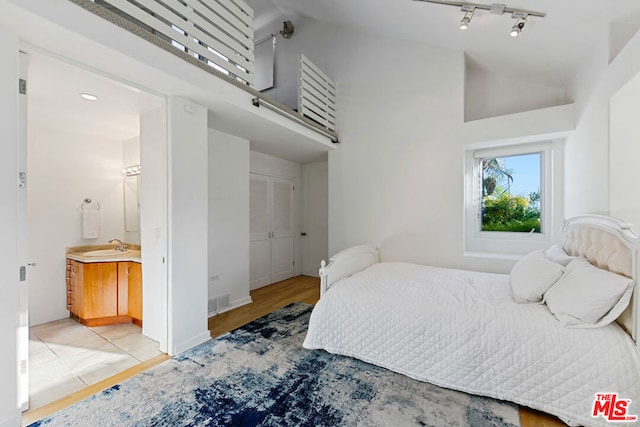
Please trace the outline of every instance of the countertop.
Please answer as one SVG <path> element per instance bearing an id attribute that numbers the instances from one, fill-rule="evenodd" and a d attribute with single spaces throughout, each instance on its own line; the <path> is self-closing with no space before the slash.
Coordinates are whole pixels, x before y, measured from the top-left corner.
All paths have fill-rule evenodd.
<path id="1" fill-rule="evenodd" d="M 125 247 L 127 248 L 127 252 L 113 255 L 95 256 L 85 256 L 84 253 L 92 251 L 110 249 L 114 249 L 114 245 L 109 244 L 103 245 L 79 246 L 66 248 L 66 258 L 85 263 L 108 262 L 129 261 L 141 263 L 141 250 L 140 245 L 129 244 L 125 243 Z"/>

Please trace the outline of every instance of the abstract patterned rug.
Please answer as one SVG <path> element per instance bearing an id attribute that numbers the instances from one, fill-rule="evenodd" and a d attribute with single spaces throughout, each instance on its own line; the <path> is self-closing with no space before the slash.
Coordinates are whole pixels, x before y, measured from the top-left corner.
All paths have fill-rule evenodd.
<path id="1" fill-rule="evenodd" d="M 520 426 L 517 405 L 440 388 L 351 358 L 301 348 L 312 306 L 294 303 L 219 338 L 205 343 L 149 370 L 31 425 L 36 426 L 268 426 L 337 426 L 341 425 L 376 426 Z"/>

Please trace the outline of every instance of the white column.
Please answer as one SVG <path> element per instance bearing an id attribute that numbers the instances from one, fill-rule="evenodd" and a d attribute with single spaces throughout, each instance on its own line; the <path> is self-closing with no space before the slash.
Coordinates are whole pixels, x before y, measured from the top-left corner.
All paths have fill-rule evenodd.
<path id="1" fill-rule="evenodd" d="M 168 129 L 169 235 L 169 263 L 168 267 L 169 281 L 169 308 L 168 312 L 169 334 L 169 354 L 174 355 L 182 352 L 209 339 L 210 335 L 207 326 L 208 213 L 207 154 L 207 109 L 180 97 L 170 97 L 168 103 Z"/>

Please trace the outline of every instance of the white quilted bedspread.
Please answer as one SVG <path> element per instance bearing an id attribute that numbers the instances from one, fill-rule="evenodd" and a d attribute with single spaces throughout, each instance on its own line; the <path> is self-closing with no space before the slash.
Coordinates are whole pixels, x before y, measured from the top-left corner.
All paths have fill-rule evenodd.
<path id="1" fill-rule="evenodd" d="M 554 414 L 571 423 L 586 425 L 610 425 L 602 417 L 592 418 L 595 393 L 616 392 L 620 398 L 632 399 L 628 414 L 640 416 L 640 354 L 628 335 L 615 324 L 595 329 L 571 329 L 562 327 L 544 305 L 514 303 L 508 275 L 473 272 L 402 263 L 381 263 L 333 284 L 314 308 L 304 346 L 309 349 L 324 349 L 330 352 L 357 358 L 436 385 L 513 402 Z"/>

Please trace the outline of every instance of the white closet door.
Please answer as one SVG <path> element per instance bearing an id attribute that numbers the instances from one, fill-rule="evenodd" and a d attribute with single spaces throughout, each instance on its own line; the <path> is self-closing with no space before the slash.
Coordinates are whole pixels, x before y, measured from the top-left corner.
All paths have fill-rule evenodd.
<path id="1" fill-rule="evenodd" d="M 293 216 L 292 212 L 293 206 L 293 184 L 289 181 L 272 178 L 272 208 L 271 229 L 272 233 L 271 244 L 271 283 L 287 279 L 294 276 L 293 253 Z"/>
<path id="2" fill-rule="evenodd" d="M 270 202 L 270 182 L 268 178 L 260 175 L 250 174 L 250 289 L 253 290 L 271 283 L 270 236 L 270 213 L 271 209 Z"/>
<path id="3" fill-rule="evenodd" d="M 305 233 L 301 240 L 301 268 L 302 274 L 315 277 L 319 276 L 320 264 L 322 260 L 329 261 L 328 247 L 328 161 L 313 163 L 309 163 L 302 166 L 302 176 L 303 184 L 302 199 L 303 213 L 302 218 L 304 222 L 301 231 Z"/>

